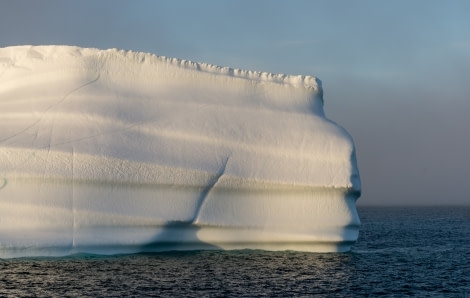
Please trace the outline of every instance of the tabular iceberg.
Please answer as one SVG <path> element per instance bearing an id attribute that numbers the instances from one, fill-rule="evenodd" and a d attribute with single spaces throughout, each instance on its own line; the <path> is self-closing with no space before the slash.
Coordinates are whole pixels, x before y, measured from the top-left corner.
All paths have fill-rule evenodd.
<path id="1" fill-rule="evenodd" d="M 58 256 L 79 253 L 111 254 L 186 249 L 253 249 L 317 251 L 347 251 L 357 238 L 360 223 L 355 204 L 360 194 L 360 184 L 353 141 L 346 131 L 324 116 L 321 81 L 313 77 L 282 75 L 241 70 L 129 51 L 91 49 L 68 46 L 18 46 L 0 48 L 0 258 L 27 256 Z"/>

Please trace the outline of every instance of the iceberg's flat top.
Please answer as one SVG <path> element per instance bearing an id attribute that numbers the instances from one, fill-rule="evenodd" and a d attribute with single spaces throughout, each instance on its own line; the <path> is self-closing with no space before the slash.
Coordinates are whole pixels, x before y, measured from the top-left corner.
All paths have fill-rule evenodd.
<path id="1" fill-rule="evenodd" d="M 129 51 L 88 49 L 70 46 L 18 46 L 0 48 L 0 176 L 31 177 L 176 184 L 207 183 L 207 176 L 224 173 L 219 185 L 228 187 L 262 183 L 281 185 L 296 185 L 360 189 L 352 139 L 344 130 L 324 117 L 321 81 L 311 76 L 293 76 L 241 70 Z"/>
<path id="2" fill-rule="evenodd" d="M 110 49 L 105 51 L 93 48 L 81 48 L 73 46 L 11 46 L 13 47 L 0 48 L 1 62 L 2 67 L 19 66 L 23 63 L 27 63 L 28 58 L 44 60 L 61 59 L 72 60 L 77 57 L 87 57 L 98 56 L 102 59 L 109 59 L 114 60 L 125 59 L 139 63 L 144 63 L 147 59 L 150 64 L 164 63 L 179 67 L 183 69 L 190 69 L 215 74 L 256 81 L 263 81 L 281 84 L 285 84 L 312 89 L 317 91 L 321 91 L 321 81 L 317 78 L 310 76 L 277 74 L 265 72 L 251 71 L 219 66 L 205 63 L 201 63 L 175 58 L 170 58 L 147 53 Z"/>

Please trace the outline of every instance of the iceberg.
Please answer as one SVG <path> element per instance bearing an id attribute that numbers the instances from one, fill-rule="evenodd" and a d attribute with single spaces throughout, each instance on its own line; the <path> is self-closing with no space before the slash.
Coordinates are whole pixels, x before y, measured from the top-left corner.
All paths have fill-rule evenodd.
<path id="1" fill-rule="evenodd" d="M 112 254 L 175 250 L 218 249 L 252 249 L 333 252 L 347 251 L 357 239 L 360 223 L 356 208 L 361 189 L 353 140 L 344 129 L 324 116 L 321 80 L 310 76 L 294 76 L 242 70 L 137 52 L 112 49 L 106 50 L 68 46 L 14 46 L 0 49 L 0 258 L 32 256 L 62 256 L 80 253 Z"/>

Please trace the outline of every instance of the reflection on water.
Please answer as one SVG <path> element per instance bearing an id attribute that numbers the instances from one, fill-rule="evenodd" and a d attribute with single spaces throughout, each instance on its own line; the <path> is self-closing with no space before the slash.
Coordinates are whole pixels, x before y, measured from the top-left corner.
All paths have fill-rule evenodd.
<path id="1" fill-rule="evenodd" d="M 321 254 L 286 252 L 271 252 L 243 250 L 230 252 L 216 251 L 202 251 L 131 255 L 110 257 L 80 256 L 58 259 L 31 259 L 7 260 L 0 262 L 0 269 L 3 275 L 0 279 L 1 288 L 0 294 L 37 295 L 69 295 L 91 293 L 98 295 L 137 295 L 141 294 L 180 295 L 194 295 L 198 293 L 210 295 L 281 295 L 315 294 L 340 292 L 351 278 L 351 263 L 355 257 L 351 254 Z"/>

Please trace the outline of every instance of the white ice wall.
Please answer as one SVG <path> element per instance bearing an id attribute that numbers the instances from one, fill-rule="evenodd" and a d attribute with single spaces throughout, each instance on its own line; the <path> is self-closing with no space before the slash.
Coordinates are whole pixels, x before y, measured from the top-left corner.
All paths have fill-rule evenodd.
<path id="1" fill-rule="evenodd" d="M 39 247 L 63 247 L 66 254 L 75 251 L 90 251 L 105 246 L 133 246 L 172 241 L 173 234 L 164 232 L 168 240 L 152 237 L 168 223 L 186 223 L 179 230 L 199 229 L 199 236 L 184 236 L 180 241 L 209 243 L 219 247 L 233 247 L 217 242 L 218 234 L 206 227 L 238 227 L 246 235 L 247 228 L 254 229 L 256 238 L 266 242 L 289 242 L 289 237 L 298 232 L 304 236 L 292 242 L 320 242 L 307 237 L 321 233 L 313 227 L 330 225 L 337 230 L 328 232 L 335 240 L 326 241 L 341 243 L 345 227 L 356 227 L 346 242 L 350 243 L 357 238 L 358 219 L 354 204 L 361 190 L 352 139 L 342 128 L 324 117 L 321 82 L 313 77 L 279 75 L 233 69 L 140 53 L 112 50 L 105 51 L 65 46 L 20 46 L 0 49 L 0 248 L 7 256 L 14 248 Z M 245 241 L 235 234 L 225 244 Z M 104 237 L 103 227 L 108 227 L 114 236 Z M 132 226 L 133 232 L 124 232 Z"/>

